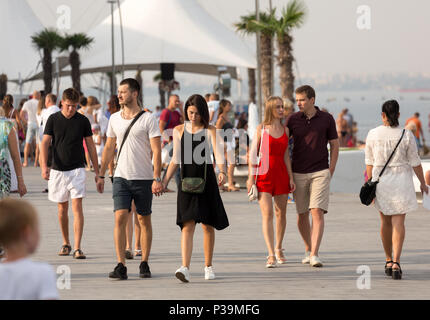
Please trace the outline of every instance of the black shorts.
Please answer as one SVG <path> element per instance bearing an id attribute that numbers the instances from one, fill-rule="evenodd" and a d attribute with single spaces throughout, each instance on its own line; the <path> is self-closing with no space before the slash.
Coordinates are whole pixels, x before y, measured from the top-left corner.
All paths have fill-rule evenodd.
<path id="1" fill-rule="evenodd" d="M 152 198 L 153 200 L 152 188 L 153 180 L 128 180 L 118 177 L 114 177 L 113 182 L 113 189 L 114 211 L 127 209 L 131 212 L 131 206 L 133 199 L 135 204 L 137 213 L 143 216 L 150 215 L 152 212 Z"/>

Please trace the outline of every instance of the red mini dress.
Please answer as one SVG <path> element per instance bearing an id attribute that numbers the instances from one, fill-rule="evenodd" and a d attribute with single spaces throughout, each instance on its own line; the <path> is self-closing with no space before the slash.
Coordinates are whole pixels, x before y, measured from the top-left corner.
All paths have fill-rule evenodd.
<path id="1" fill-rule="evenodd" d="M 274 196 L 290 193 L 290 182 L 288 173 L 284 159 L 285 153 L 288 148 L 288 138 L 285 132 L 280 138 L 274 138 L 265 130 L 263 130 L 263 138 L 262 138 L 260 163 L 258 169 L 258 175 L 255 176 L 256 184 L 258 192 L 264 192 L 269 193 Z"/>

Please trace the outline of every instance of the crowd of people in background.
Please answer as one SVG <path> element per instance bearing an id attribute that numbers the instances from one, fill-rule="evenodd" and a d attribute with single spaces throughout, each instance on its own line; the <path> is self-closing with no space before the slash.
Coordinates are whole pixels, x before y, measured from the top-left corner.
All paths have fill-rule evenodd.
<path id="1" fill-rule="evenodd" d="M 305 251 L 302 263 L 315 267 L 323 267 L 319 252 L 325 226 L 324 217 L 328 212 L 330 181 L 335 171 L 340 147 L 356 147 L 357 124 L 348 109 L 343 109 L 336 119 L 325 109 L 315 105 L 315 90 L 306 84 L 295 91 L 299 112 L 295 112 L 293 104 L 278 97 L 270 97 L 265 103 L 264 119 L 258 126 L 252 139 L 247 135 L 248 117 L 246 112 L 234 112 L 234 104 L 215 93 L 189 96 L 184 105 L 178 94 L 170 94 L 167 108 L 156 107 L 154 111 L 142 107 L 138 101 L 140 86 L 136 80 L 129 78 L 121 81 L 117 95 L 112 95 L 104 107 L 95 96 L 86 96 L 72 88 L 66 89 L 60 98 L 53 94 L 35 90 L 29 100 L 21 100 L 19 110 L 15 109 L 12 95 L 5 95 L 0 108 L 0 245 L 6 247 L 7 259 L 24 260 L 15 266 L 18 271 L 30 267 L 40 272 L 48 285 L 52 285 L 52 271 L 46 265 L 33 263 L 25 259 L 37 248 L 39 234 L 35 210 L 31 205 L 11 199 L 3 201 L 13 191 L 23 197 L 27 192 L 22 170 L 32 162 L 41 168 L 42 178 L 48 181 L 48 199 L 57 204 L 62 241 L 58 255 L 86 259 L 81 242 L 84 226 L 83 200 L 86 194 L 86 173 L 94 171 L 97 192 L 104 193 L 106 171 L 112 184 L 115 216 L 114 239 L 118 264 L 108 276 L 113 279 L 127 280 L 126 260 L 140 257 L 139 274 L 141 278 L 151 278 L 149 259 L 152 242 L 152 198 L 173 191 L 167 187 L 171 179 L 175 177 L 177 197 L 177 224 L 181 229 L 182 265 L 174 274 L 181 282 L 189 282 L 194 230 L 197 223 L 201 223 L 204 235 L 205 280 L 216 279 L 212 264 L 215 241 L 215 231 L 227 228 L 229 223 L 220 193 L 241 191 L 235 180 L 235 167 L 245 163 L 248 167 L 247 190 L 249 194 L 256 187 L 262 217 L 261 224 L 268 252 L 266 267 L 273 268 L 286 262 L 282 245 L 286 227 L 286 212 L 289 194 L 293 192 L 298 217 L 297 226 L 304 243 Z M 426 145 L 418 112 L 406 121 L 407 133 L 399 127 L 399 104 L 393 100 L 385 102 L 382 108 L 382 126 L 370 131 L 366 143 L 366 171 L 368 179 L 375 179 L 386 159 L 387 153 L 402 131 L 400 148 L 379 185 L 374 205 L 381 214 L 382 228 L 381 235 L 386 256 L 385 273 L 396 279 L 401 279 L 400 257 L 403 243 L 405 214 L 417 208 L 410 167 L 420 179 L 422 193 L 428 193 L 425 179 L 430 180 L 430 173 L 424 175 L 418 151 Z M 72 248 L 69 233 L 69 200 L 74 216 L 74 243 Z M 34 298 L 59 298 L 51 286 Z M 202 150 L 203 163 L 194 160 L 194 153 Z M 404 181 L 397 189 L 393 188 L 401 177 Z M 9 210 L 16 210 L 16 217 L 11 218 Z M 190 163 L 185 160 L 188 153 L 193 155 Z M 19 279 L 10 278 L 9 287 Z M 191 149 L 187 149 L 186 140 L 191 141 Z M 136 239 L 133 249 L 133 228 Z M 399 207 L 399 198 L 405 199 Z M 14 222 L 16 228 L 8 229 Z"/>

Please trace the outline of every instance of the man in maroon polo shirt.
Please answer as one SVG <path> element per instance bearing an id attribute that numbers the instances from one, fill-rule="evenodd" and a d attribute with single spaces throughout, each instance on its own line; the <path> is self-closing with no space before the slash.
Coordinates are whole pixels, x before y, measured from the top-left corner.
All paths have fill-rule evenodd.
<path id="1" fill-rule="evenodd" d="M 286 124 L 294 141 L 292 161 L 292 168 L 296 189 L 294 194 L 298 216 L 298 228 L 305 244 L 306 253 L 302 263 L 317 267 L 323 266 L 318 254 L 324 230 L 324 214 L 328 212 L 330 180 L 334 173 L 339 151 L 339 144 L 335 120 L 329 113 L 321 111 L 315 104 L 315 90 L 306 84 L 296 89 L 296 100 L 300 111 L 292 114 L 288 118 Z M 312 216 L 312 228 L 309 219 L 309 211 Z M 330 158 L 327 147 L 330 143 Z"/>

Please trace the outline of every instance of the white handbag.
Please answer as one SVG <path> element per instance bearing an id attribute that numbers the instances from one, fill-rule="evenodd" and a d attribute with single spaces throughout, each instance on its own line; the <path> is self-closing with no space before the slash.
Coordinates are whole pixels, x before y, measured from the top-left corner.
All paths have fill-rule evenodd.
<path id="1" fill-rule="evenodd" d="M 257 160 L 257 166 L 256 177 L 254 182 L 248 194 L 249 201 L 253 201 L 258 199 L 258 190 L 256 184 L 256 183 L 258 176 L 258 172 L 261 156 L 260 158 L 261 147 L 264 131 L 264 124 L 261 133 L 260 142 Z"/>

